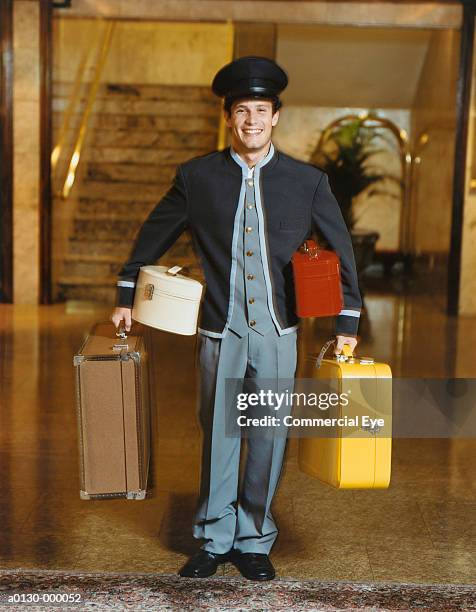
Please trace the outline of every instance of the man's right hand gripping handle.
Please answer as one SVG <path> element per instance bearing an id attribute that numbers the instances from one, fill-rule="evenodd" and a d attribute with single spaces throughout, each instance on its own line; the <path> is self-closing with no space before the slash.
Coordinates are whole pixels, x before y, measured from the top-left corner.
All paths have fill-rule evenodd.
<path id="1" fill-rule="evenodd" d="M 112 316 L 111 314 L 111 319 L 117 330 L 122 320 L 124 322 L 125 331 L 129 332 L 131 328 L 132 320 L 131 316 L 132 308 L 122 307 L 116 307 L 113 311 Z"/>

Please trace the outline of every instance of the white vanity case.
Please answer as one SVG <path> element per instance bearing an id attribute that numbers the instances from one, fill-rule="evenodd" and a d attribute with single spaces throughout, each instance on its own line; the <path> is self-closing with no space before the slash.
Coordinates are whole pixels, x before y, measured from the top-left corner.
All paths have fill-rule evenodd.
<path id="1" fill-rule="evenodd" d="M 172 267 L 147 265 L 140 268 L 136 288 L 132 314 L 133 319 L 146 325 L 169 332 L 185 335 L 191 335 L 196 334 L 199 309 L 203 289 L 203 285 L 199 281 L 177 273 L 183 268 L 179 266 Z"/>

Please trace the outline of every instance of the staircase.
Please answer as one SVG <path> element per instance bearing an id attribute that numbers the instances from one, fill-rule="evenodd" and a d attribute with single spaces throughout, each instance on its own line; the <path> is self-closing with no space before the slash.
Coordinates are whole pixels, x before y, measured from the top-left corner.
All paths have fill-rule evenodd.
<path id="1" fill-rule="evenodd" d="M 114 303 L 116 275 L 127 259 L 140 226 L 150 211 L 170 187 L 178 164 L 216 149 L 220 114 L 220 102 L 207 87 L 152 85 L 125 85 L 108 83 L 101 86 L 92 114 L 75 184 L 67 201 L 55 195 L 53 223 L 55 236 L 53 261 L 55 301 L 81 300 Z M 194 277 L 204 279 L 191 244 L 190 234 L 186 231 L 158 263 L 165 265 L 186 265 Z M 54 84 L 54 126 L 57 131 L 70 93 L 71 85 L 58 82 Z M 71 155 L 75 132 L 72 128 L 65 150 Z M 62 170 L 57 175 L 65 177 L 67 157 L 58 162 Z M 75 119 L 77 126 L 84 103 L 83 99 Z M 55 181 L 55 190 L 61 189 L 61 183 Z"/>

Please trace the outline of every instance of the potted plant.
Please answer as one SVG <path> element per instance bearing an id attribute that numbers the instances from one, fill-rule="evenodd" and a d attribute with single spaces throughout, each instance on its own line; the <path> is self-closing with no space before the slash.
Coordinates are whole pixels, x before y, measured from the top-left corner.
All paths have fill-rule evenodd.
<path id="1" fill-rule="evenodd" d="M 370 230 L 358 230 L 354 228 L 356 221 L 352 203 L 355 197 L 370 187 L 367 194 L 371 196 L 383 193 L 390 195 L 387 191 L 380 190 L 377 185 L 381 181 L 386 178 L 397 182 L 401 187 L 402 181 L 397 177 L 380 171 L 371 165 L 370 160 L 377 154 L 387 150 L 375 146 L 374 141 L 387 138 L 374 127 L 365 125 L 366 121 L 376 115 L 370 111 L 366 116 L 353 117 L 344 123 L 338 123 L 325 132 L 324 136 L 311 154 L 310 162 L 322 168 L 328 175 L 331 188 L 340 206 L 343 216 L 351 235 L 355 254 L 357 270 L 359 274 L 371 263 L 375 249 L 375 244 L 379 237 L 378 232 Z"/>

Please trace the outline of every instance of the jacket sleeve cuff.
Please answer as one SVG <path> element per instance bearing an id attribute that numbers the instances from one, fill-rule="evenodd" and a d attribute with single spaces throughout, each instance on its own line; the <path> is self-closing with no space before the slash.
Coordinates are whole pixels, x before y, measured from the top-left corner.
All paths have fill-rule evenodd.
<path id="1" fill-rule="evenodd" d="M 338 335 L 357 336 L 360 318 L 360 311 L 356 309 L 343 309 L 335 318 L 335 334 Z"/>
<path id="2" fill-rule="evenodd" d="M 134 300 L 135 292 L 135 282 L 131 281 L 118 281 L 116 288 L 116 306 L 121 307 L 132 308 Z"/>

